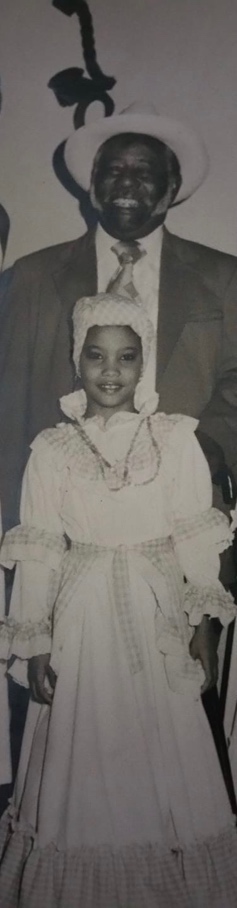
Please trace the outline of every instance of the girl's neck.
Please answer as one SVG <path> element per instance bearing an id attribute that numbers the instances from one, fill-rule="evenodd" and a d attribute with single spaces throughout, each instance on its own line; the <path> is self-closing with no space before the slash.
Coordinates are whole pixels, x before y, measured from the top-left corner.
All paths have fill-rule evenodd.
<path id="1" fill-rule="evenodd" d="M 87 407 L 84 418 L 87 420 L 96 416 L 100 416 L 105 423 L 114 415 L 120 412 L 126 412 L 135 413 L 136 411 L 133 404 L 115 407 L 101 407 L 92 401 L 87 401 Z"/>

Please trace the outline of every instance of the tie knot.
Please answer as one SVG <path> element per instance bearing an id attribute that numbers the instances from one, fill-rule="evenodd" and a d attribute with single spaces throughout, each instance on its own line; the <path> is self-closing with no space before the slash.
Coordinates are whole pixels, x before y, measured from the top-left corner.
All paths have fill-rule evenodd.
<path id="1" fill-rule="evenodd" d="M 130 263 L 134 264 L 146 253 L 141 248 L 138 242 L 134 240 L 126 243 L 119 241 L 114 244 L 111 249 L 116 255 L 121 266 L 123 266 Z"/>

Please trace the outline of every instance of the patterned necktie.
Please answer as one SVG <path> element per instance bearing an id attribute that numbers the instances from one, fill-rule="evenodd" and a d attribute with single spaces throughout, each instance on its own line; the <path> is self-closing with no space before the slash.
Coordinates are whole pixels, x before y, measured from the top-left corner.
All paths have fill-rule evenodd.
<path id="1" fill-rule="evenodd" d="M 111 248 L 118 258 L 119 266 L 109 282 L 107 288 L 108 293 L 112 291 L 119 295 L 126 296 L 131 299 L 135 299 L 139 297 L 139 294 L 133 282 L 133 268 L 135 264 L 142 256 L 146 254 L 146 251 L 141 249 L 137 241 L 132 241 L 125 243 L 118 241 Z"/>

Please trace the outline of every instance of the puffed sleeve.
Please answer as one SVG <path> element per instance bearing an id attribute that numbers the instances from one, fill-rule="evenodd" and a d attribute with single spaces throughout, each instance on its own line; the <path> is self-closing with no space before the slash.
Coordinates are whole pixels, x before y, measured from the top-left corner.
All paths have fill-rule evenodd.
<path id="1" fill-rule="evenodd" d="M 220 567 L 219 554 L 231 545 L 233 538 L 228 519 L 223 513 L 212 507 L 212 487 L 209 469 L 205 458 L 194 434 L 195 425 L 193 420 L 185 418 L 174 428 L 169 455 L 169 466 L 173 479 L 171 484 L 173 537 L 177 556 L 185 578 L 185 598 L 184 607 L 192 627 L 199 624 L 204 614 L 214 617 L 218 617 L 223 625 L 228 624 L 237 615 L 231 594 L 224 589 L 218 578 Z"/>
<path id="2" fill-rule="evenodd" d="M 13 655 L 24 661 L 34 655 L 51 651 L 51 616 L 60 574 L 60 568 L 66 545 L 60 513 L 62 493 L 62 472 L 57 467 L 57 459 L 54 448 L 49 445 L 42 433 L 32 445 L 32 452 L 24 474 L 20 514 L 21 524 L 6 534 L 1 547 L 0 558 L 2 566 L 10 568 L 15 564 L 16 568 L 9 615 L 2 626 L 0 637 L 0 654 L 7 660 Z M 25 681 L 25 671 L 23 667 L 17 680 Z"/>

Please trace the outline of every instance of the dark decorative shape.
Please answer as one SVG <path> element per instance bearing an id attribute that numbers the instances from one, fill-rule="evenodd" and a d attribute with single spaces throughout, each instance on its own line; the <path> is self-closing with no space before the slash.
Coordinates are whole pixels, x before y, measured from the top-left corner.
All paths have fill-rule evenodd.
<path id="1" fill-rule="evenodd" d="M 104 90 L 111 90 L 114 86 L 116 82 L 116 78 L 106 76 L 102 71 L 97 61 L 95 46 L 93 22 L 91 14 L 86 0 L 53 0 L 53 6 L 62 12 L 69 16 L 76 14 L 79 20 L 84 58 L 87 71 L 91 78 L 96 81 L 98 87 Z"/>
<path id="2" fill-rule="evenodd" d="M 50 79 L 47 86 L 53 90 L 59 104 L 64 107 L 73 105 L 78 102 L 82 89 L 83 70 L 76 67 L 72 67 L 59 72 Z"/>
<path id="3" fill-rule="evenodd" d="M 77 0 L 53 0 L 53 6 L 70 17 L 72 14 L 77 12 L 77 8 L 78 4 Z"/>
<path id="4" fill-rule="evenodd" d="M 101 101 L 104 105 L 105 115 L 106 117 L 111 116 L 114 110 L 114 103 L 110 97 L 104 92 L 100 92 L 94 88 L 93 92 L 78 103 L 77 107 L 74 113 L 74 123 L 75 129 L 77 129 L 84 125 L 85 119 L 85 114 L 88 107 L 91 102 L 95 101 Z"/>
<path id="5" fill-rule="evenodd" d="M 0 203 L 0 244 L 2 252 L 2 261 L 5 255 L 7 244 L 10 226 L 10 219 L 8 214 L 4 207 Z"/>
<path id="6" fill-rule="evenodd" d="M 75 67 L 61 71 L 51 78 L 48 85 L 53 91 L 60 105 L 64 107 L 73 105 L 78 102 L 78 105 L 74 114 L 74 124 L 76 129 L 83 125 L 85 121 L 85 113 L 89 104 L 95 101 L 101 101 L 104 106 L 105 116 L 109 116 L 113 113 L 114 107 L 114 102 L 106 92 L 98 86 L 95 81 L 85 78 L 83 74 L 83 70 Z"/>
<path id="7" fill-rule="evenodd" d="M 75 198 L 78 200 L 80 213 L 89 229 L 97 224 L 97 214 L 91 203 L 89 195 L 72 177 L 67 168 L 64 157 L 65 140 L 56 149 L 53 156 L 53 165 L 54 171 L 57 177 L 66 190 Z"/>

